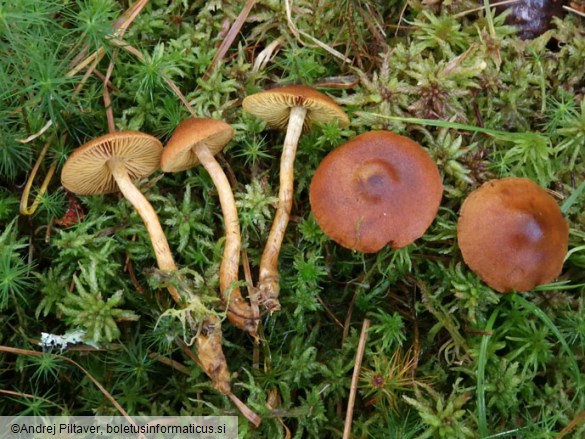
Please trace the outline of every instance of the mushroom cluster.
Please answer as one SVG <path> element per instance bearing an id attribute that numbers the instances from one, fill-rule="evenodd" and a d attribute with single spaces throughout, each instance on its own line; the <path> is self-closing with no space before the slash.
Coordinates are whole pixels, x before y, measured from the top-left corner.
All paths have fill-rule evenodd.
<path id="1" fill-rule="evenodd" d="M 260 262 L 257 289 L 248 304 L 238 288 L 241 244 L 241 234 L 235 200 L 229 180 L 214 156 L 228 144 L 234 135 L 233 127 L 222 121 L 192 117 L 181 122 L 164 149 L 160 141 L 147 134 L 131 131 L 114 132 L 94 139 L 73 152 L 63 167 L 62 183 L 65 188 L 80 195 L 105 194 L 118 191 L 134 206 L 147 228 L 159 269 L 174 274 L 177 268 L 167 240 L 154 209 L 132 181 L 149 175 L 160 168 L 165 172 L 180 172 L 201 164 L 208 172 L 217 190 L 223 216 L 226 238 L 220 269 L 220 296 L 230 322 L 257 339 L 259 319 L 258 302 L 270 313 L 280 309 L 278 259 L 292 209 L 294 180 L 294 161 L 301 133 L 315 122 L 328 123 L 335 121 L 341 128 L 349 125 L 349 117 L 331 98 L 307 86 L 289 86 L 262 92 L 244 98 L 243 109 L 279 129 L 286 129 L 280 165 L 280 181 L 278 205 Z M 424 234 L 437 215 L 443 192 L 441 175 L 437 166 L 425 149 L 411 139 L 389 131 L 371 131 L 359 135 L 329 153 L 318 166 L 310 185 L 309 197 L 312 212 L 318 224 L 331 239 L 346 248 L 366 253 L 375 253 L 387 246 L 397 249 L 408 246 Z M 568 247 L 568 225 L 555 201 L 541 188 L 526 178 L 508 178 L 490 181 L 471 193 L 462 205 L 456 235 L 463 258 L 472 271 L 497 292 L 528 291 L 559 276 Z M 230 376 L 222 349 L 221 323 L 216 317 L 210 317 L 204 323 L 197 340 L 199 361 L 217 389 L 241 404 L 230 390 Z M 175 302 L 182 307 L 184 295 L 171 284 L 168 289 Z"/>
<path id="2" fill-rule="evenodd" d="M 92 195 L 105 194 L 120 191 L 127 200 L 131 203 L 143 220 L 149 234 L 159 269 L 168 273 L 176 272 L 177 268 L 168 243 L 155 210 L 145 197 L 132 182 L 134 180 L 146 177 L 159 168 L 163 149 L 159 140 L 147 134 L 133 131 L 113 132 L 97 138 L 79 147 L 70 155 L 63 168 L 61 176 L 62 185 L 68 190 L 81 195 Z M 210 316 L 204 323 L 196 340 L 198 348 L 198 357 L 205 371 L 212 380 L 215 388 L 225 394 L 231 394 L 230 385 L 231 378 L 221 346 L 222 335 L 219 319 Z M 174 301 L 183 306 L 182 294 L 173 286 L 169 284 L 168 289 Z"/>

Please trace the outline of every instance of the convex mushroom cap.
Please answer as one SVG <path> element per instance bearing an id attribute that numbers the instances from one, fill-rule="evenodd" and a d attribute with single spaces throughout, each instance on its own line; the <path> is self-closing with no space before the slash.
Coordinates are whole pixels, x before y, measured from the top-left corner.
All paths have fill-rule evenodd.
<path id="1" fill-rule="evenodd" d="M 552 281 L 561 273 L 563 262 L 568 250 L 569 227 L 554 199 L 543 189 L 528 178 L 506 178 L 487 182 L 468 196 L 462 206 L 457 228 L 458 242 L 465 262 L 481 279 L 498 292 L 528 291 L 539 285 Z"/>
<path id="2" fill-rule="evenodd" d="M 130 180 L 135 180 L 146 177 L 158 169 L 162 152 L 162 145 L 159 140 L 149 134 L 133 131 L 121 131 L 104 135 L 96 138 L 78 148 L 70 155 L 63 168 L 61 178 L 63 186 L 71 192 L 81 195 L 94 195 L 112 193 L 120 190 L 107 163 L 114 160 L 123 163 Z"/>
<path id="3" fill-rule="evenodd" d="M 329 123 L 337 119 L 340 127 L 347 127 L 350 119 L 340 106 L 328 96 L 308 86 L 300 85 L 292 85 L 268 90 L 248 96 L 243 101 L 242 105 L 244 110 L 267 122 L 272 127 L 283 129 L 287 128 L 291 107 L 305 107 L 307 111 L 304 121 L 305 129 L 314 122 Z"/>
<path id="4" fill-rule="evenodd" d="M 423 235 L 436 216 L 442 195 L 442 180 L 436 165 L 428 153 L 417 143 L 403 136 L 387 131 L 372 131 L 357 136 L 328 154 L 317 169 L 310 186 L 310 204 L 316 220 L 326 234 L 342 246 L 367 253 L 376 252 L 387 245 L 397 248 L 405 247 Z"/>
<path id="5" fill-rule="evenodd" d="M 228 124 L 219 120 L 199 118 L 192 117 L 184 120 L 178 125 L 171 138 L 165 147 L 161 160 L 161 169 L 165 172 L 178 172 L 190 169 L 200 164 L 200 160 L 195 152 L 195 147 L 199 144 L 204 144 L 212 155 L 215 155 L 223 149 L 234 136 L 234 129 Z"/>

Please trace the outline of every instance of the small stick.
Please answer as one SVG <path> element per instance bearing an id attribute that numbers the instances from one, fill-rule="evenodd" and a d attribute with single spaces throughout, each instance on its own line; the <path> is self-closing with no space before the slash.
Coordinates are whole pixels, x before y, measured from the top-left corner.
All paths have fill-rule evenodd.
<path id="1" fill-rule="evenodd" d="M 117 48 L 113 53 L 112 57 L 107 70 L 106 75 L 103 82 L 104 83 L 103 96 L 104 104 L 106 111 L 108 129 L 110 133 L 114 133 L 116 130 L 113 112 L 108 85 L 109 80 L 112 74 L 114 66 L 114 61 L 118 52 Z"/>
<path id="2" fill-rule="evenodd" d="M 259 310 L 258 297 L 256 289 L 254 286 L 248 255 L 245 248 L 241 250 L 241 257 L 249 300 L 250 301 L 250 305 L 255 316 L 259 316 Z M 257 336 L 254 341 L 252 356 L 252 367 L 255 369 L 259 369 L 260 358 L 259 343 L 259 339 Z M 259 326 L 262 324 L 259 320 Z"/>
<path id="3" fill-rule="evenodd" d="M 227 395 L 233 403 L 237 406 L 240 411 L 251 423 L 257 427 L 259 427 L 263 419 L 251 410 L 236 396 L 230 391 Z"/>
<path id="4" fill-rule="evenodd" d="M 327 314 L 331 317 L 333 321 L 343 329 L 344 325 L 340 322 L 324 301 L 318 293 L 316 297 L 319 302 L 323 307 Z"/>
<path id="5" fill-rule="evenodd" d="M 191 376 L 192 371 L 186 366 L 177 361 L 161 355 L 155 352 L 149 352 L 148 354 L 149 358 L 151 358 L 165 365 L 170 367 L 187 376 Z"/>
<path id="6" fill-rule="evenodd" d="M 355 291 L 353 296 L 350 302 L 348 311 L 344 323 L 342 337 L 342 344 L 344 344 L 349 332 L 349 328 L 351 321 L 354 306 L 357 298 L 361 290 L 358 287 Z"/>
<path id="7" fill-rule="evenodd" d="M 23 215 L 32 215 L 37 209 L 41 201 L 42 197 L 46 191 L 57 167 L 57 163 L 53 163 L 50 167 L 44 179 L 39 192 L 35 198 L 32 205 L 29 208 L 28 203 L 30 191 L 35 177 L 53 139 L 51 136 L 44 146 L 35 163 L 35 164 L 27 181 L 20 201 L 20 213 Z"/>
<path id="8" fill-rule="evenodd" d="M 585 412 L 582 412 L 576 416 L 555 438 L 555 439 L 559 439 L 563 438 L 568 434 L 576 427 L 584 421 L 585 421 Z"/>
<path id="9" fill-rule="evenodd" d="M 453 15 L 453 18 L 460 18 L 471 13 L 472 13 L 487 9 L 485 5 L 483 5 L 478 7 L 467 10 Z M 515 3 L 519 1 L 520 0 L 505 0 L 503 1 L 494 3 L 490 3 L 490 8 L 503 5 Z"/>
<path id="10" fill-rule="evenodd" d="M 208 79 L 210 75 L 214 72 L 218 64 L 225 55 L 239 33 L 247 18 L 256 2 L 256 0 L 248 0 L 240 13 L 232 25 L 227 35 L 223 40 L 217 52 L 204 75 L 204 80 Z"/>
<path id="11" fill-rule="evenodd" d="M 171 89 L 175 94 L 181 101 L 189 112 L 193 117 L 198 117 L 198 116 L 191 105 L 183 94 L 173 81 L 169 78 L 160 70 L 158 72 L 163 80 Z M 128 44 L 124 41 L 118 38 L 112 38 L 110 41 L 112 44 L 123 49 L 129 53 L 133 55 L 141 61 L 146 62 L 145 58 L 139 50 Z"/>
<path id="12" fill-rule="evenodd" d="M 370 324 L 370 320 L 366 318 L 363 322 L 362 328 L 358 345 L 351 384 L 344 428 L 343 439 L 349 439 L 350 437 L 354 406 L 361 366 L 365 349 L 367 334 Z"/>

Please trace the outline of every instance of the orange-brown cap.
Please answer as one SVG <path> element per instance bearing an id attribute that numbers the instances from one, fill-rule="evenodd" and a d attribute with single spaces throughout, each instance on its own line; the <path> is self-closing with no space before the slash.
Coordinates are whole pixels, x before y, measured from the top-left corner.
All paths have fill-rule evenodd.
<path id="1" fill-rule="evenodd" d="M 465 262 L 476 274 L 492 288 L 499 292 L 528 291 L 539 285 L 553 281 L 560 273 L 568 248 L 569 228 L 556 202 L 546 191 L 527 178 L 505 178 L 489 181 L 471 193 L 463 203 L 458 221 L 457 234 L 459 245 Z"/>
<path id="2" fill-rule="evenodd" d="M 161 159 L 161 169 L 165 172 L 180 172 L 197 166 L 200 162 L 193 149 L 197 144 L 205 144 L 213 156 L 221 151 L 234 136 L 234 130 L 230 125 L 222 121 L 211 119 L 190 117 L 179 124 L 171 138 L 165 147 Z"/>
<path id="3" fill-rule="evenodd" d="M 63 168 L 61 176 L 62 185 L 69 191 L 82 195 L 93 195 L 110 193 L 118 191 L 118 186 L 107 165 L 108 161 L 114 159 L 123 161 L 130 179 L 134 180 L 148 176 L 158 168 L 162 151 L 162 143 L 154 137 L 144 133 L 132 131 L 122 131 L 108 134 L 98 137 L 76 149 L 69 157 Z"/>
<path id="4" fill-rule="evenodd" d="M 281 129 L 285 129 L 288 123 L 290 108 L 297 106 L 302 106 L 307 108 L 304 125 L 305 129 L 314 122 L 327 123 L 337 119 L 340 127 L 347 127 L 349 123 L 349 118 L 342 108 L 326 95 L 308 86 L 300 85 L 294 85 L 268 90 L 248 96 L 242 102 L 244 110 L 267 122 L 271 126 Z"/>
<path id="5" fill-rule="evenodd" d="M 397 249 L 407 246 L 423 235 L 437 214 L 442 194 L 442 180 L 436 165 L 427 152 L 415 142 L 407 138 L 388 131 L 371 131 L 358 136 L 328 154 L 317 169 L 310 186 L 310 202 L 313 214 L 324 232 L 342 246 L 367 253 L 377 252 L 387 244 Z"/>

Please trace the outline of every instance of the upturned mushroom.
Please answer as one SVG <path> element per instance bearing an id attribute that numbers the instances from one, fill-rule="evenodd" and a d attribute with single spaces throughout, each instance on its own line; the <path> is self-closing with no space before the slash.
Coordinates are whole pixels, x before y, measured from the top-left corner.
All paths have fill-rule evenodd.
<path id="1" fill-rule="evenodd" d="M 329 97 L 308 86 L 294 85 L 265 91 L 246 97 L 242 103 L 244 110 L 266 121 L 270 126 L 280 129 L 286 128 L 286 134 L 283 146 L 280 167 L 280 181 L 278 205 L 274 220 L 262 255 L 259 272 L 258 293 L 258 299 L 266 308 L 271 313 L 280 309 L 280 304 L 278 300 L 279 290 L 278 258 L 288 223 L 293 202 L 294 174 L 294 162 L 299 139 L 304 127 L 306 130 L 313 122 L 328 123 L 337 120 L 340 127 L 348 127 L 349 119 L 345 112 Z"/>
<path id="2" fill-rule="evenodd" d="M 328 154 L 317 168 L 310 185 L 310 203 L 313 215 L 325 234 L 344 247 L 366 253 L 377 252 L 387 245 L 397 249 L 407 246 L 423 235 L 437 214 L 442 195 L 442 180 L 436 165 L 428 153 L 417 143 L 403 136 L 387 131 L 372 131 L 357 136 Z"/>
<path id="3" fill-rule="evenodd" d="M 120 191 L 127 200 L 131 203 L 143 220 L 150 237 L 159 268 L 163 271 L 173 272 L 177 269 L 166 238 L 157 215 L 153 207 L 133 183 L 134 180 L 146 177 L 158 169 L 163 146 L 159 140 L 147 134 L 133 131 L 120 131 L 98 137 L 76 149 L 69 157 L 62 170 L 61 179 L 63 186 L 71 192 L 81 195 L 90 195 L 105 194 Z M 180 295 L 173 286 L 168 289 L 176 303 L 181 303 Z"/>
<path id="4" fill-rule="evenodd" d="M 244 299 L 237 284 L 239 267 L 241 240 L 240 227 L 233 193 L 229 182 L 224 172 L 213 156 L 219 152 L 227 145 L 235 133 L 231 126 L 224 122 L 212 119 L 196 118 L 189 118 L 180 123 L 164 149 L 161 159 L 161 167 L 164 172 L 179 172 L 202 164 L 211 177 L 217 189 L 225 224 L 226 236 L 224 251 L 220 269 L 220 287 L 222 300 L 227 309 L 227 314 L 230 321 L 238 327 L 248 332 L 255 337 L 259 320 L 257 313 Z"/>
<path id="5" fill-rule="evenodd" d="M 462 205 L 457 227 L 457 238 L 465 264 L 492 288 L 501 293 L 529 291 L 539 285 L 550 282 L 560 275 L 568 247 L 569 228 L 556 202 L 545 190 L 529 179 L 512 177 L 487 182 L 470 194 Z"/>

